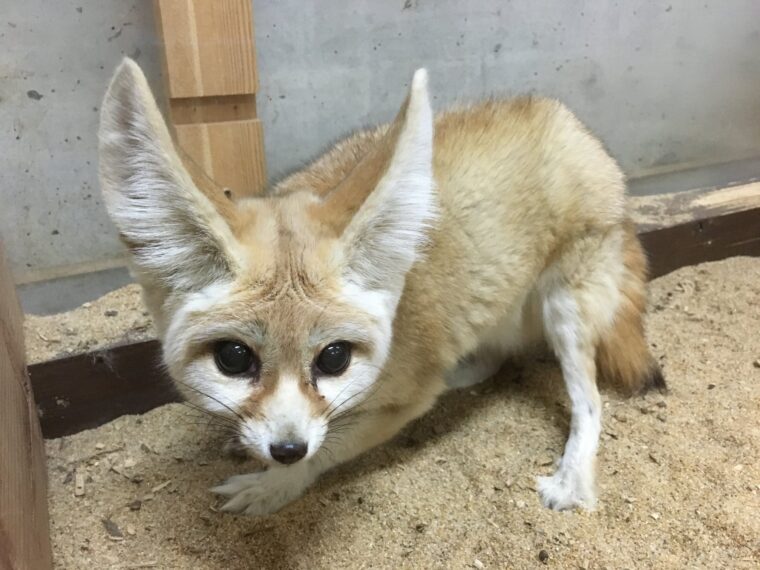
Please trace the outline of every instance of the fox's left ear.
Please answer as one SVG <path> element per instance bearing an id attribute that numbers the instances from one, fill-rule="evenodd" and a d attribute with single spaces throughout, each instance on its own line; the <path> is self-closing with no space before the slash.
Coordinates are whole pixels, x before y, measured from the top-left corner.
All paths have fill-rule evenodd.
<path id="1" fill-rule="evenodd" d="M 374 185 L 345 228 L 342 237 L 350 275 L 366 288 L 390 290 L 400 295 L 405 276 L 417 258 L 437 211 L 432 167 L 433 151 L 433 118 L 427 89 L 428 79 L 426 70 L 420 69 L 414 75 L 409 95 L 383 143 L 386 148 L 367 160 L 377 162 L 379 166 L 361 165 L 356 170 L 365 172 L 377 169 L 379 180 L 365 179 L 358 182 Z"/>

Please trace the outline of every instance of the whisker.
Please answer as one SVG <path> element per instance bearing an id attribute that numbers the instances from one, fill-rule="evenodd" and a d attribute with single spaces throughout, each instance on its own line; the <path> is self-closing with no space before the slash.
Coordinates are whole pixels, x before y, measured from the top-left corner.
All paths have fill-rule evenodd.
<path id="1" fill-rule="evenodd" d="M 326 408 L 326 410 L 330 410 L 337 399 L 354 383 L 355 379 L 350 382 L 348 382 L 328 404 Z M 329 418 L 329 412 L 326 417 Z"/>
<path id="2" fill-rule="evenodd" d="M 185 421 L 192 420 L 198 423 L 204 422 L 209 425 L 223 426 L 228 428 L 232 428 L 236 427 L 235 425 L 225 421 L 222 421 L 218 418 L 204 414 L 202 415 L 200 414 L 196 415 L 191 413 L 187 413 L 187 418 L 180 418 L 180 421 Z"/>
<path id="3" fill-rule="evenodd" d="M 216 433 L 225 435 L 232 432 L 229 427 L 216 425 L 211 425 L 201 422 L 182 422 L 182 425 L 189 426 L 195 426 L 204 428 L 204 431 Z"/>
<path id="4" fill-rule="evenodd" d="M 341 417 L 342 414 L 347 413 L 366 405 L 370 398 L 380 390 L 380 385 L 374 384 L 367 387 L 347 398 L 326 416 L 328 423 Z M 355 405 L 345 409 L 341 409 L 345 404 L 369 391 L 369 393 L 364 400 Z"/>
<path id="5" fill-rule="evenodd" d="M 203 396 L 208 398 L 222 406 L 235 416 L 241 421 L 245 421 L 245 418 L 237 411 L 230 406 L 221 401 L 220 399 L 209 394 L 183 381 L 177 381 L 177 382 Z"/>
<path id="6" fill-rule="evenodd" d="M 346 433 L 358 423 L 358 417 L 361 415 L 363 407 L 367 402 L 380 388 L 379 384 L 374 384 L 359 391 L 346 399 L 327 413 L 326 416 L 328 423 L 328 430 L 322 444 L 323 451 L 334 460 L 334 448 L 342 443 Z M 357 404 L 345 409 L 342 408 L 346 403 L 369 392 L 366 398 Z"/>
<path id="7" fill-rule="evenodd" d="M 342 401 L 341 403 L 334 406 L 332 410 L 329 410 L 325 417 L 329 422 L 333 415 L 349 402 L 360 396 L 365 394 L 368 390 L 372 390 L 363 403 L 364 403 L 379 389 L 379 385 L 376 383 L 365 387 Z"/>
<path id="8" fill-rule="evenodd" d="M 210 419 L 212 419 L 220 424 L 235 428 L 238 426 L 238 422 L 235 420 L 220 414 L 211 411 L 191 402 L 181 402 L 184 406 L 193 411 L 197 412 Z"/>
<path id="9" fill-rule="evenodd" d="M 191 401 L 184 401 L 180 403 L 190 409 L 198 412 L 204 415 L 214 417 L 232 424 L 236 424 L 237 423 L 234 419 L 222 414 L 207 409 L 202 406 Z"/>

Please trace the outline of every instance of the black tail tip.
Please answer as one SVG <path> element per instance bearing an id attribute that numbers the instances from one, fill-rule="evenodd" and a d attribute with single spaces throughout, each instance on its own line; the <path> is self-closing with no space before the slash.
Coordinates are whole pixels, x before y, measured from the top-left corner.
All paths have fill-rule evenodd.
<path id="1" fill-rule="evenodd" d="M 662 393 L 668 393 L 668 387 L 661 369 L 659 365 L 655 363 L 650 370 L 643 388 L 643 392 L 647 392 L 651 390 L 657 390 Z"/>

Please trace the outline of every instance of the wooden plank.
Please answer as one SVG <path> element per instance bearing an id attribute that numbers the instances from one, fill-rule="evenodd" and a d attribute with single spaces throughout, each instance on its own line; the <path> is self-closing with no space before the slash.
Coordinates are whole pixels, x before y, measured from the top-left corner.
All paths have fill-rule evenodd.
<path id="1" fill-rule="evenodd" d="M 650 264 L 650 279 L 664 275 L 684 266 L 710 261 L 715 261 L 739 255 L 760 256 L 760 207 L 748 210 L 729 213 L 695 220 L 673 226 L 643 231 L 639 236 L 648 255 Z"/>
<path id="2" fill-rule="evenodd" d="M 52 554 L 50 541 L 47 502 L 47 486 L 44 445 L 29 381 L 26 371 L 21 310 L 15 292 L 9 268 L 6 264 L 2 244 L 0 242 L 0 568 L 39 570 L 52 568 Z"/>
<path id="3" fill-rule="evenodd" d="M 86 429 L 94 428 L 126 414 L 140 414 L 167 403 L 178 401 L 178 396 L 170 380 L 161 367 L 161 350 L 158 341 L 150 340 L 72 356 L 36 364 L 29 367 L 44 436 L 50 438 L 65 436 Z"/>
<path id="4" fill-rule="evenodd" d="M 220 187 L 230 189 L 233 195 L 240 196 L 254 195 L 260 192 L 266 177 L 265 171 L 263 145 L 263 131 L 259 120 L 247 120 L 216 123 L 190 124 L 177 125 L 175 129 L 177 142 L 181 149 Z M 241 161 L 247 161 L 245 169 L 240 167 Z"/>
<path id="5" fill-rule="evenodd" d="M 749 183 L 709 189 L 697 189 L 683 192 L 650 196 L 640 196 L 628 198 L 634 220 L 640 231 L 652 230 L 693 221 L 719 217 L 726 214 L 744 211 L 760 207 L 760 182 Z"/>
<path id="6" fill-rule="evenodd" d="M 257 119 L 255 94 L 258 88 L 253 27 L 252 1 L 248 0 L 155 0 L 157 26 L 164 43 L 165 77 L 169 99 L 169 116 L 175 128 L 175 138 L 195 181 L 206 190 L 218 192 L 229 189 L 233 196 L 252 196 L 262 192 L 266 183 L 262 125 Z"/>
<path id="7" fill-rule="evenodd" d="M 165 48 L 168 93 L 170 98 L 187 98 L 257 93 L 258 80 L 255 62 L 252 4 L 251 0 L 157 0 L 156 5 L 157 20 Z"/>
<path id="8" fill-rule="evenodd" d="M 212 97 L 181 99 L 171 99 L 171 115 L 173 123 L 177 125 L 199 123 L 209 123 L 246 120 L 256 118 L 256 99 L 254 94 L 247 94 L 243 95 L 221 96 Z"/>
<path id="9" fill-rule="evenodd" d="M 639 236 L 650 258 L 650 277 L 655 278 L 684 266 L 740 255 L 757 255 L 760 250 L 760 181 L 719 188 L 701 189 L 662 195 L 635 197 L 629 199 L 633 217 L 639 230 Z"/>
<path id="10" fill-rule="evenodd" d="M 160 348 L 157 340 L 137 343 L 34 365 L 30 367 L 32 382 L 41 412 L 44 437 L 56 437 L 94 427 L 124 414 L 142 413 L 159 405 L 178 399 L 169 379 L 160 368 Z M 634 217 L 641 222 L 639 235 L 650 259 L 651 277 L 657 277 L 684 266 L 739 255 L 760 256 L 760 205 L 749 199 L 755 192 L 755 185 L 744 185 L 731 188 L 654 197 L 643 201 L 631 200 L 634 205 Z M 652 204 L 658 204 L 658 210 L 652 210 Z"/>

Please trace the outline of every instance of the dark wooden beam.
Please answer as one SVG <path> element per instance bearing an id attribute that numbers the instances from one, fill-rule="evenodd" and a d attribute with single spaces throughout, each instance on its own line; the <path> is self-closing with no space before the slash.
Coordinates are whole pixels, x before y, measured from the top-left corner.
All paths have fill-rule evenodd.
<path id="1" fill-rule="evenodd" d="M 648 254 L 650 262 L 650 278 L 656 278 L 681 267 L 741 255 L 758 256 L 760 251 L 760 182 L 751 182 L 710 189 L 701 189 L 662 195 L 634 197 L 629 200 L 632 216 L 637 224 L 640 239 Z"/>
<path id="2" fill-rule="evenodd" d="M 98 426 L 126 414 L 140 414 L 167 403 L 178 401 L 178 396 L 168 376 L 161 367 L 160 346 L 156 339 L 117 346 L 40 363 L 29 367 L 44 437 L 55 438 Z"/>
<path id="3" fill-rule="evenodd" d="M 760 208 L 686 222 L 673 226 L 646 231 L 639 234 L 642 243 L 648 254 L 650 265 L 650 279 L 664 275 L 682 267 L 709 261 L 715 261 L 735 256 L 760 256 Z"/>
<path id="4" fill-rule="evenodd" d="M 158 341 L 143 341 L 36 364 L 29 369 L 40 415 L 43 433 L 46 438 L 57 437 L 96 427 L 125 414 L 139 414 L 169 402 L 178 401 L 178 396 L 160 364 L 160 347 Z M 760 184 L 756 183 L 706 191 L 697 191 L 661 196 L 631 199 L 642 242 L 649 256 L 652 278 L 658 277 L 681 267 L 738 255 L 760 256 Z"/>

